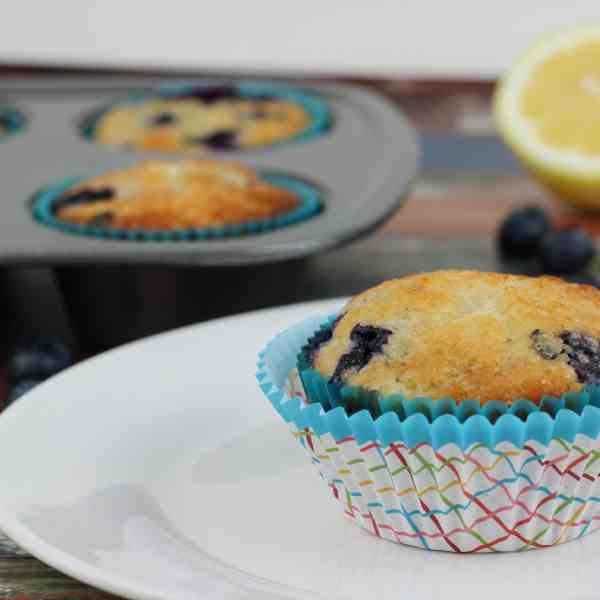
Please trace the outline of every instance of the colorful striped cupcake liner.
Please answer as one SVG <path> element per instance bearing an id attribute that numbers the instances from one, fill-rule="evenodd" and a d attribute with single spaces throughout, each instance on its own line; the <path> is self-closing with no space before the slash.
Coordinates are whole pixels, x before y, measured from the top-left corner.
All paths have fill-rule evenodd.
<path id="1" fill-rule="evenodd" d="M 326 102 L 311 93 L 295 87 L 261 82 L 246 81 L 235 83 L 231 85 L 241 97 L 250 99 L 255 98 L 267 97 L 294 102 L 301 106 L 310 117 L 310 123 L 306 128 L 294 135 L 278 141 L 248 149 L 238 149 L 237 151 L 259 150 L 293 142 L 306 141 L 323 134 L 328 130 L 332 122 L 331 114 Z M 168 98 L 177 96 L 190 90 L 201 87 L 212 88 L 215 84 L 181 83 L 183 84 L 171 84 L 160 86 L 156 91 L 143 93 L 132 96 L 125 100 L 114 102 L 100 108 L 84 118 L 80 126 L 80 131 L 86 139 L 94 140 L 96 124 L 104 114 L 116 106 L 137 104 L 151 98 Z"/>
<path id="2" fill-rule="evenodd" d="M 67 179 L 43 189 L 35 197 L 32 204 L 32 216 L 40 223 L 65 233 L 102 239 L 147 242 L 216 240 L 257 234 L 296 224 L 315 216 L 323 209 L 319 191 L 308 183 L 286 175 L 268 172 L 260 172 L 261 178 L 274 186 L 284 188 L 296 195 L 300 201 L 296 208 L 274 218 L 260 219 L 244 223 L 230 224 L 220 227 L 193 228 L 168 230 L 156 230 L 138 229 L 134 230 L 69 223 L 56 217 L 54 210 L 54 205 L 61 195 L 76 184 L 96 174 Z"/>
<path id="3" fill-rule="evenodd" d="M 436 415 L 432 399 L 405 400 L 401 410 L 391 408 L 375 418 L 364 408 L 349 415 L 344 405 L 324 407 L 320 402 L 309 402 L 300 375 L 296 369 L 298 352 L 324 321 L 322 316 L 308 320 L 278 335 L 260 355 L 257 376 L 260 387 L 301 444 L 347 516 L 370 533 L 391 541 L 426 549 L 466 553 L 514 551 L 543 548 L 579 538 L 600 526 L 600 389 L 589 385 L 583 392 L 546 400 L 545 409 L 527 402 L 527 411 L 509 410 L 498 416 L 472 404 L 468 412 L 450 401 Z"/>

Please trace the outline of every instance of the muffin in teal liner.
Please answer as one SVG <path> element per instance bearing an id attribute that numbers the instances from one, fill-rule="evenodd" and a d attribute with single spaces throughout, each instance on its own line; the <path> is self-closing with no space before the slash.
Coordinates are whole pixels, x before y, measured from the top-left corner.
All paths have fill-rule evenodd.
<path id="1" fill-rule="evenodd" d="M 14 108 L 8 107 L 0 107 L 0 139 L 6 136 L 15 135 L 25 127 L 25 117 L 23 113 Z"/>
<path id="2" fill-rule="evenodd" d="M 185 84 L 164 86 L 153 92 L 133 96 L 126 100 L 103 107 L 84 118 L 81 127 L 82 135 L 97 143 L 139 150 L 151 150 L 167 152 L 186 151 L 202 149 L 223 151 L 246 150 L 292 142 L 306 141 L 327 131 L 331 123 L 331 116 L 327 104 L 314 94 L 295 87 L 256 82 L 242 82 L 230 84 Z"/>
<path id="3" fill-rule="evenodd" d="M 246 166 L 231 162 L 186 159 L 182 160 L 141 162 L 121 171 L 110 171 L 94 176 L 69 179 L 39 191 L 32 204 L 33 217 L 41 223 L 67 233 L 107 239 L 142 241 L 180 241 L 222 239 L 265 232 L 295 224 L 317 215 L 323 208 L 318 189 L 308 183 L 280 173 L 258 172 Z"/>
<path id="4" fill-rule="evenodd" d="M 388 282 L 352 299 L 338 316 L 313 318 L 277 336 L 260 356 L 258 378 L 261 388 L 303 446 L 347 516 L 373 534 L 395 542 L 429 549 L 468 553 L 514 551 L 547 547 L 578 538 L 596 529 L 600 523 L 600 390 L 596 376 L 600 361 L 599 326 L 600 292 L 586 286 L 571 285 L 553 278 L 529 278 L 482 273 L 449 271 L 414 276 Z M 428 364 L 420 364 L 428 345 L 431 350 Z M 529 390 L 526 397 L 514 390 Z M 422 394 L 426 384 L 431 394 Z"/>

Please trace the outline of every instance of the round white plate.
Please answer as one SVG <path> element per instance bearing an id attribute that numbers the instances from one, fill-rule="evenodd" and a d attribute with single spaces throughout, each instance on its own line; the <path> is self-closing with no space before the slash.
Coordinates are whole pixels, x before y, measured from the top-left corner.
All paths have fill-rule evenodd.
<path id="1" fill-rule="evenodd" d="M 329 314 L 341 304 L 338 300 L 263 311 L 194 326 L 123 347 L 83 363 L 46 382 L 9 408 L 0 419 L 0 526 L 28 551 L 59 570 L 100 588 L 133 599 L 182 600 L 316 598 L 437 600 L 443 598 L 462 600 L 540 598 L 547 600 L 593 600 L 600 590 L 600 533 L 560 547 L 518 554 L 459 556 L 398 546 L 371 536 L 346 520 L 302 450 L 259 391 L 253 378 L 257 354 L 274 333 L 313 314 Z"/>

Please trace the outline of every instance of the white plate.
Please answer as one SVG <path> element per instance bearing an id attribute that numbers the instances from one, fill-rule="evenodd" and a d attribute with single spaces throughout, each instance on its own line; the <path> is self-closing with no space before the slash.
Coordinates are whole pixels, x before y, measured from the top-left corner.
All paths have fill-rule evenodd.
<path id="1" fill-rule="evenodd" d="M 398 546 L 372 536 L 346 521 L 300 448 L 258 390 L 254 380 L 256 354 L 277 331 L 311 315 L 332 313 L 341 301 L 328 301 L 259 312 L 191 327 L 127 346 L 82 363 L 40 386 L 7 410 L 0 420 L 0 526 L 23 547 L 47 563 L 87 583 L 133 599 L 184 600 L 314 598 L 437 600 L 442 597 L 462 600 L 540 598 L 547 600 L 592 600 L 600 588 L 600 533 L 553 549 L 501 555 L 459 556 Z"/>

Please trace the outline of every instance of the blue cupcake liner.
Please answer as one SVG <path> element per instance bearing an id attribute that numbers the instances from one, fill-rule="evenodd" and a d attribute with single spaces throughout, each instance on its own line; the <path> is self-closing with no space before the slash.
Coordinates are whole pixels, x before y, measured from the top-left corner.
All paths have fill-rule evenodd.
<path id="1" fill-rule="evenodd" d="M 33 217 L 40 223 L 68 234 L 112 240 L 150 242 L 218 240 L 262 233 L 296 224 L 315 216 L 324 208 L 316 187 L 292 177 L 269 172 L 259 172 L 260 177 L 272 185 L 288 190 L 300 199 L 300 204 L 294 209 L 273 218 L 258 219 L 250 222 L 230 224 L 219 227 L 193 228 L 168 230 L 126 229 L 76 224 L 60 220 L 53 212 L 53 206 L 60 196 L 74 185 L 98 173 L 66 179 L 43 189 L 33 198 L 32 209 Z"/>
<path id="2" fill-rule="evenodd" d="M 15 108 L 1 107 L 0 110 L 0 118 L 4 126 L 4 130 L 0 136 L 0 140 L 5 137 L 14 135 L 22 130 L 25 126 L 26 122 L 25 115 Z"/>
<path id="3" fill-rule="evenodd" d="M 316 435 L 331 434 L 336 441 L 353 435 L 358 443 L 377 442 L 384 445 L 401 442 L 411 449 L 424 443 L 437 449 L 451 442 L 464 450 L 477 443 L 492 449 L 502 442 L 509 442 L 521 449 L 529 439 L 547 446 L 555 437 L 572 443 L 579 433 L 596 440 L 600 433 L 600 386 L 587 386 L 580 392 L 570 392 L 559 397 L 545 397 L 539 405 L 526 400 L 517 399 L 509 406 L 500 402 L 489 402 L 483 405 L 474 399 L 457 404 L 453 399 L 435 400 L 428 398 L 407 399 L 399 395 L 378 398 L 376 394 L 342 386 L 331 386 L 313 369 L 301 368 L 301 376 L 309 404 L 296 397 L 289 397 L 285 391 L 286 380 L 298 363 L 298 354 L 319 327 L 328 326 L 336 317 L 332 316 L 325 320 L 321 317 L 312 318 L 285 331 L 272 340 L 259 357 L 257 379 L 262 390 L 286 423 L 293 423 L 298 430 L 311 429 Z"/>
<path id="4" fill-rule="evenodd" d="M 306 141 L 322 134 L 328 130 L 332 122 L 330 110 L 324 101 L 309 93 L 294 87 L 261 82 L 253 82 L 249 81 L 236 83 L 231 85 L 242 97 L 257 98 L 264 96 L 295 102 L 301 106 L 311 118 L 311 122 L 305 129 L 294 135 L 284 139 L 247 149 L 240 148 L 235 151 L 244 152 L 251 150 L 259 150 L 294 142 Z M 98 109 L 84 118 L 80 126 L 81 133 L 84 137 L 93 141 L 95 136 L 95 128 L 100 118 L 107 112 L 120 105 L 135 105 L 152 98 L 169 98 L 199 87 L 205 87 L 209 89 L 219 84 L 213 83 L 204 84 L 182 83 L 180 84 L 168 84 L 160 86 L 153 92 L 147 92 L 133 95 L 124 100 L 113 102 Z"/>

